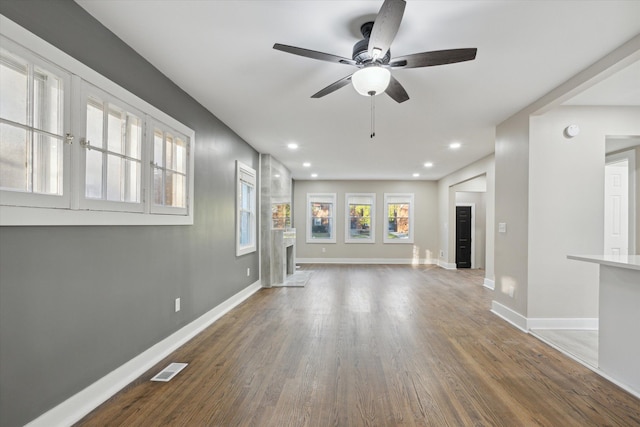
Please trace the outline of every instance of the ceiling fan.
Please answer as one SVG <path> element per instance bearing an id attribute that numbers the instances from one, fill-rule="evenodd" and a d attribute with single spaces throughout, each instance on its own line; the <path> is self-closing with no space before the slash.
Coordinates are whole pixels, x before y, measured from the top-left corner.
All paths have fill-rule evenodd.
<path id="1" fill-rule="evenodd" d="M 474 60 L 477 52 L 476 48 L 453 49 L 425 52 L 391 58 L 390 46 L 396 35 L 401 22 L 406 4 L 405 0 L 385 0 L 374 22 L 366 22 L 361 27 L 361 32 L 364 38 L 356 43 L 353 48 L 352 59 L 302 48 L 275 43 L 273 48 L 284 52 L 319 60 L 354 66 L 360 69 L 333 83 L 311 96 L 313 98 L 320 98 L 333 92 L 347 85 L 351 82 L 358 93 L 367 96 L 373 96 L 385 92 L 399 104 L 410 99 L 403 86 L 390 74 L 390 69 L 415 68 L 441 65 Z"/>

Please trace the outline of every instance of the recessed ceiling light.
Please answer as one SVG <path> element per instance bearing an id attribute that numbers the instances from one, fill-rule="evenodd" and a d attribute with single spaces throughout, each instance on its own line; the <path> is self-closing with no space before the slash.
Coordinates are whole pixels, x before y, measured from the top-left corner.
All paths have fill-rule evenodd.
<path id="1" fill-rule="evenodd" d="M 290 143 L 286 146 L 290 149 L 294 150 L 298 148 L 299 147 L 298 144 L 294 143 Z"/>
<path id="2" fill-rule="evenodd" d="M 461 147 L 461 143 L 457 142 L 454 142 L 449 145 L 449 147 L 452 149 L 459 149 Z"/>
<path id="3" fill-rule="evenodd" d="M 316 173 L 312 173 L 311 176 L 313 178 L 317 178 L 318 176 L 318 174 Z"/>
<path id="4" fill-rule="evenodd" d="M 304 162 L 303 165 L 303 167 L 310 167 L 311 165 L 311 163 L 309 162 Z"/>
<path id="5" fill-rule="evenodd" d="M 275 174 L 274 177 L 276 178 L 280 178 L 280 174 Z"/>
<path id="6" fill-rule="evenodd" d="M 425 164 L 424 162 L 424 167 L 428 168 L 433 167 L 433 163 L 431 162 L 426 162 Z"/>
<path id="7" fill-rule="evenodd" d="M 421 175 L 418 173 L 413 173 L 412 177 L 413 176 L 414 177 L 418 177 Z"/>

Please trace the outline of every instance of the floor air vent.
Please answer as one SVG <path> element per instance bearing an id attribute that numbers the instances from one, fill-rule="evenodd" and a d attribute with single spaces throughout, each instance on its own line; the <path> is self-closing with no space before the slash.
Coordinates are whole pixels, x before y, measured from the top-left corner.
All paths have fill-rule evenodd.
<path id="1" fill-rule="evenodd" d="M 188 365 L 187 363 L 172 363 L 151 379 L 151 381 L 169 382 L 169 381 Z"/>

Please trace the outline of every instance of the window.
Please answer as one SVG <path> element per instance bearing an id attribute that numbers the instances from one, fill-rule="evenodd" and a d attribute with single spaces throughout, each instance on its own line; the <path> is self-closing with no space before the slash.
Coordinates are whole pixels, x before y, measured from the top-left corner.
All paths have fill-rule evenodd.
<path id="1" fill-rule="evenodd" d="M 189 156 L 187 137 L 156 122 L 153 133 L 153 149 L 151 177 L 153 198 L 151 212 L 186 211 L 187 203 L 187 184 L 188 180 L 187 169 L 187 160 Z"/>
<path id="2" fill-rule="evenodd" d="M 291 227 L 291 216 L 290 203 L 273 203 L 272 206 L 272 229 L 287 229 Z"/>
<path id="3" fill-rule="evenodd" d="M 193 224 L 193 161 L 194 131 L 0 15 L 0 133 L 0 225 L 164 225 Z"/>
<path id="4" fill-rule="evenodd" d="M 413 224 L 414 222 L 414 195 L 411 193 L 399 194 L 401 193 L 384 193 L 384 200 L 385 224 L 383 243 L 414 243 L 414 238 Z"/>
<path id="5" fill-rule="evenodd" d="M 336 200 L 336 193 L 330 193 L 322 194 L 314 193 L 307 193 L 307 243 L 336 243 L 336 239 L 334 227 L 334 219 Z"/>
<path id="6" fill-rule="evenodd" d="M 29 205 L 41 207 L 62 207 L 69 204 L 68 188 L 69 182 L 65 165 L 68 161 L 70 149 L 66 146 L 65 132 L 69 130 L 69 98 L 70 74 L 41 60 L 30 52 L 3 38 L 0 50 L 0 140 L 0 189 L 2 193 L 2 203 Z"/>
<path id="7" fill-rule="evenodd" d="M 353 193 L 347 193 L 345 199 L 345 204 L 346 208 L 345 215 L 346 220 L 345 229 L 345 243 L 375 243 L 375 205 L 376 195 L 373 193 L 357 194 Z"/>
<path id="8" fill-rule="evenodd" d="M 138 212 L 143 212 L 144 208 L 142 201 L 142 174 L 143 120 L 144 114 L 127 104 L 89 84 L 83 83 L 84 137 L 79 141 L 82 148 L 81 163 L 84 168 L 80 175 L 80 186 L 83 190 L 80 199 L 80 207 L 84 209 Z"/>
<path id="9" fill-rule="evenodd" d="M 237 230 L 237 236 L 236 255 L 238 256 L 257 251 L 256 250 L 256 171 L 252 168 L 240 162 L 237 162 L 237 214 L 236 218 Z"/>

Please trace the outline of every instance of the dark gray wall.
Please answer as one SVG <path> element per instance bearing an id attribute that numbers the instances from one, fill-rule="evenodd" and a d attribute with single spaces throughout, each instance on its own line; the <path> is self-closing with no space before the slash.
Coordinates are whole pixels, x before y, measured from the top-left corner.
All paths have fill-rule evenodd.
<path id="1" fill-rule="evenodd" d="M 258 153 L 244 141 L 71 0 L 1 0 L 1 13 L 193 129 L 196 134 L 195 169 L 195 221 L 194 226 L 0 227 L 0 426 L 23 425 L 66 399 L 254 282 L 258 280 L 258 253 L 235 257 L 235 159 L 258 169 Z M 182 311 L 174 313 L 173 306 L 175 297 L 182 297 Z M 251 278 L 245 274 L 250 266 Z"/>

